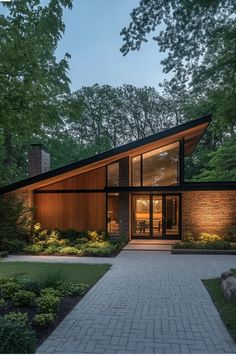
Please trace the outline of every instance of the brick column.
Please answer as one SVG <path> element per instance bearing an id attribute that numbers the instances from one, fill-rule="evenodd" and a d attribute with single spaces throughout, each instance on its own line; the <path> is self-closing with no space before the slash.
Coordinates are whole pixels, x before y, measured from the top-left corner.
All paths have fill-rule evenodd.
<path id="1" fill-rule="evenodd" d="M 120 230 L 120 234 L 128 236 L 129 234 L 129 193 L 127 192 L 120 192 L 119 195 L 119 214 Z M 119 186 L 122 187 L 129 186 L 129 157 L 126 157 L 119 160 Z"/>

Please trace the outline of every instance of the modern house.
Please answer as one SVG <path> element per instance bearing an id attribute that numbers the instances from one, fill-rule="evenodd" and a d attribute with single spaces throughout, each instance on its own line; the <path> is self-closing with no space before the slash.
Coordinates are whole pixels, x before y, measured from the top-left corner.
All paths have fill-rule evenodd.
<path id="1" fill-rule="evenodd" d="M 211 120 L 212 116 L 208 115 L 136 141 L 53 170 L 49 170 L 50 157 L 42 145 L 33 145 L 29 157 L 29 178 L 1 188 L 0 193 L 14 193 L 24 199 L 28 206 L 34 207 L 34 219 L 47 229 L 57 229 L 96 230 L 107 229 L 110 234 L 125 234 L 132 238 L 147 238 L 180 239 L 187 231 L 196 234 L 203 232 L 214 232 L 222 234 L 226 233 L 231 226 L 236 224 L 236 182 L 188 183 L 184 182 L 184 158 L 191 155 Z"/>

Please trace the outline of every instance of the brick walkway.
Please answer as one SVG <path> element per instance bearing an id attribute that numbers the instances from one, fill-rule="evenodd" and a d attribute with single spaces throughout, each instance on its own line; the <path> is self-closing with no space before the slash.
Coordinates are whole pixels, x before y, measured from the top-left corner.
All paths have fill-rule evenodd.
<path id="1" fill-rule="evenodd" d="M 167 252 L 133 252 L 123 252 L 114 259 L 113 266 L 104 276 L 89 292 L 43 344 L 38 349 L 38 353 L 232 353 L 236 353 L 236 345 L 231 338 L 219 316 L 205 288 L 200 279 L 216 277 L 222 272 L 232 267 L 236 268 L 236 256 L 208 255 L 172 255 Z"/>

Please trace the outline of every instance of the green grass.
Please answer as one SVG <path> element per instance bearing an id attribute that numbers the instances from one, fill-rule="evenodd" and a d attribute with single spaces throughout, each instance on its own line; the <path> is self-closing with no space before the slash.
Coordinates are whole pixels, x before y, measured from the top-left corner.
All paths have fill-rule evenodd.
<path id="1" fill-rule="evenodd" d="M 211 279 L 207 280 L 203 280 L 203 282 L 207 289 L 220 315 L 224 323 L 234 340 L 236 341 L 236 304 L 234 304 L 225 297 L 220 285 L 220 280 L 218 279 Z"/>
<path id="2" fill-rule="evenodd" d="M 51 263 L 25 262 L 0 262 L 0 277 L 9 276 L 15 273 L 25 273 L 25 276 L 31 278 L 41 278 L 48 274 L 59 273 L 65 278 L 70 281 L 81 283 L 85 283 L 91 286 L 95 284 L 103 275 L 107 271 L 108 271 L 111 265 L 105 264 L 98 264 L 94 265 L 90 264 L 73 264 Z"/>

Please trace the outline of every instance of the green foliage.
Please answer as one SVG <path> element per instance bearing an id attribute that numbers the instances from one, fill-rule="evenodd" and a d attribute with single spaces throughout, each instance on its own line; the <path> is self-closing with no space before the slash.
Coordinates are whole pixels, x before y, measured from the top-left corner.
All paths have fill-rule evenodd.
<path id="1" fill-rule="evenodd" d="M 40 254 L 44 249 L 43 246 L 42 246 L 38 244 L 31 244 L 29 245 L 28 245 L 23 248 L 23 252 L 27 254 L 36 255 Z"/>
<path id="2" fill-rule="evenodd" d="M 205 232 L 202 232 L 198 238 L 198 241 L 203 242 L 205 242 L 218 241 L 222 239 L 222 237 L 216 234 L 209 233 Z"/>
<path id="3" fill-rule="evenodd" d="M 1 279 L 0 280 L 0 293 L 1 297 L 8 299 L 12 297 L 16 292 L 20 291 L 21 285 L 16 279 L 12 278 L 3 278 Z"/>
<path id="4" fill-rule="evenodd" d="M 223 145 L 213 152 L 209 152 L 209 159 L 208 166 L 204 169 L 201 170 L 203 171 L 193 178 L 197 181 L 236 181 L 236 161 L 235 157 L 236 145 L 236 134 L 234 133 L 231 137 L 227 139 Z"/>
<path id="5" fill-rule="evenodd" d="M 190 242 L 194 241 L 194 238 L 192 233 L 188 231 L 188 233 L 187 231 L 184 235 L 184 239 L 183 237 L 184 242 Z"/>
<path id="6" fill-rule="evenodd" d="M 29 326 L 29 320 L 27 314 L 28 313 L 16 312 L 11 312 L 5 315 L 4 314 L 4 319 L 5 319 L 16 322 L 24 326 Z"/>
<path id="7" fill-rule="evenodd" d="M 30 306 L 34 305 L 36 297 L 35 293 L 31 291 L 24 290 L 20 290 L 16 292 L 12 295 L 12 303 L 16 306 Z"/>
<path id="8" fill-rule="evenodd" d="M 68 246 L 68 247 L 61 248 L 59 251 L 59 254 L 63 256 L 68 255 L 72 255 L 79 256 L 83 255 L 83 253 L 80 249 L 73 247 Z"/>
<path id="9" fill-rule="evenodd" d="M 35 332 L 31 330 L 26 326 L 16 321 L 11 320 L 0 317 L 0 354 L 18 354 L 31 353 L 35 353 L 36 347 L 36 341 Z"/>
<path id="10" fill-rule="evenodd" d="M 41 327 L 45 327 L 49 325 L 55 321 L 56 317 L 57 316 L 53 313 L 43 313 L 39 314 L 36 314 L 33 319 L 33 321 L 37 326 Z"/>
<path id="11" fill-rule="evenodd" d="M 0 298 L 0 308 L 4 308 L 7 304 L 6 300 L 3 299 L 5 298 Z"/>
<path id="12" fill-rule="evenodd" d="M 216 307 L 226 327 L 233 338 L 236 342 L 236 305 L 226 298 L 221 287 L 220 283 L 220 279 L 209 279 L 207 280 L 203 280 L 203 282 L 207 289 L 212 299 L 212 300 Z"/>
<path id="13" fill-rule="evenodd" d="M 39 134 L 46 135 L 47 128 L 58 127 L 62 124 L 62 116 L 65 112 L 63 105 L 64 98 L 70 91 L 69 85 L 70 81 L 67 75 L 69 54 L 67 52 L 60 62 L 56 60 L 55 52 L 59 41 L 65 29 L 63 21 L 63 8 L 73 5 L 71 0 L 49 0 L 45 6 L 38 0 L 27 1 L 23 0 L 4 3 L 8 10 L 6 15 L 2 15 L 0 21 L 0 78 L 0 90 L 2 94 L 0 98 L 0 168 L 1 184 L 11 182 L 26 176 L 26 152 L 30 143 Z"/>
<path id="14" fill-rule="evenodd" d="M 22 279 L 22 289 L 24 290 L 33 292 L 34 294 L 39 295 L 40 291 L 42 290 L 44 286 L 42 281 L 39 279 L 24 279 L 26 278 Z"/>
<path id="15" fill-rule="evenodd" d="M 24 206 L 23 201 L 19 199 L 12 195 L 0 195 L 0 251 L 6 251 L 10 253 L 20 252 L 25 245 L 29 231 L 31 221 L 30 214 L 30 210 Z"/>
<path id="16" fill-rule="evenodd" d="M 76 283 L 68 281 L 61 283 L 58 287 L 58 289 L 61 295 L 64 296 L 73 296 L 77 295 L 81 296 L 84 295 L 87 291 L 89 287 L 89 285 L 80 283 Z"/>
<path id="17" fill-rule="evenodd" d="M 60 292 L 56 289 L 52 287 L 47 287 L 49 288 L 45 288 L 41 290 L 40 295 L 41 296 L 50 295 L 58 297 L 60 296 Z"/>
<path id="18" fill-rule="evenodd" d="M 236 243 L 231 243 L 224 240 L 214 240 L 216 241 L 194 242 L 178 242 L 173 245 L 173 248 L 176 249 L 194 249 L 213 250 L 236 250 Z"/>
<path id="19" fill-rule="evenodd" d="M 39 274 L 38 277 L 43 286 L 43 288 L 57 288 L 58 283 L 64 282 L 67 278 L 66 270 L 62 267 L 64 266 L 57 266 L 57 268 L 48 269 L 46 273 Z"/>
<path id="20" fill-rule="evenodd" d="M 59 297 L 49 293 L 47 293 L 41 296 L 36 299 L 36 306 L 39 313 L 55 313 L 59 310 L 58 309 L 60 303 L 60 299 Z"/>
<path id="21" fill-rule="evenodd" d="M 108 246 L 102 246 L 96 247 L 90 246 L 86 247 L 86 255 L 93 256 L 110 256 L 116 253 L 117 249 L 116 245 L 110 245 Z"/>

